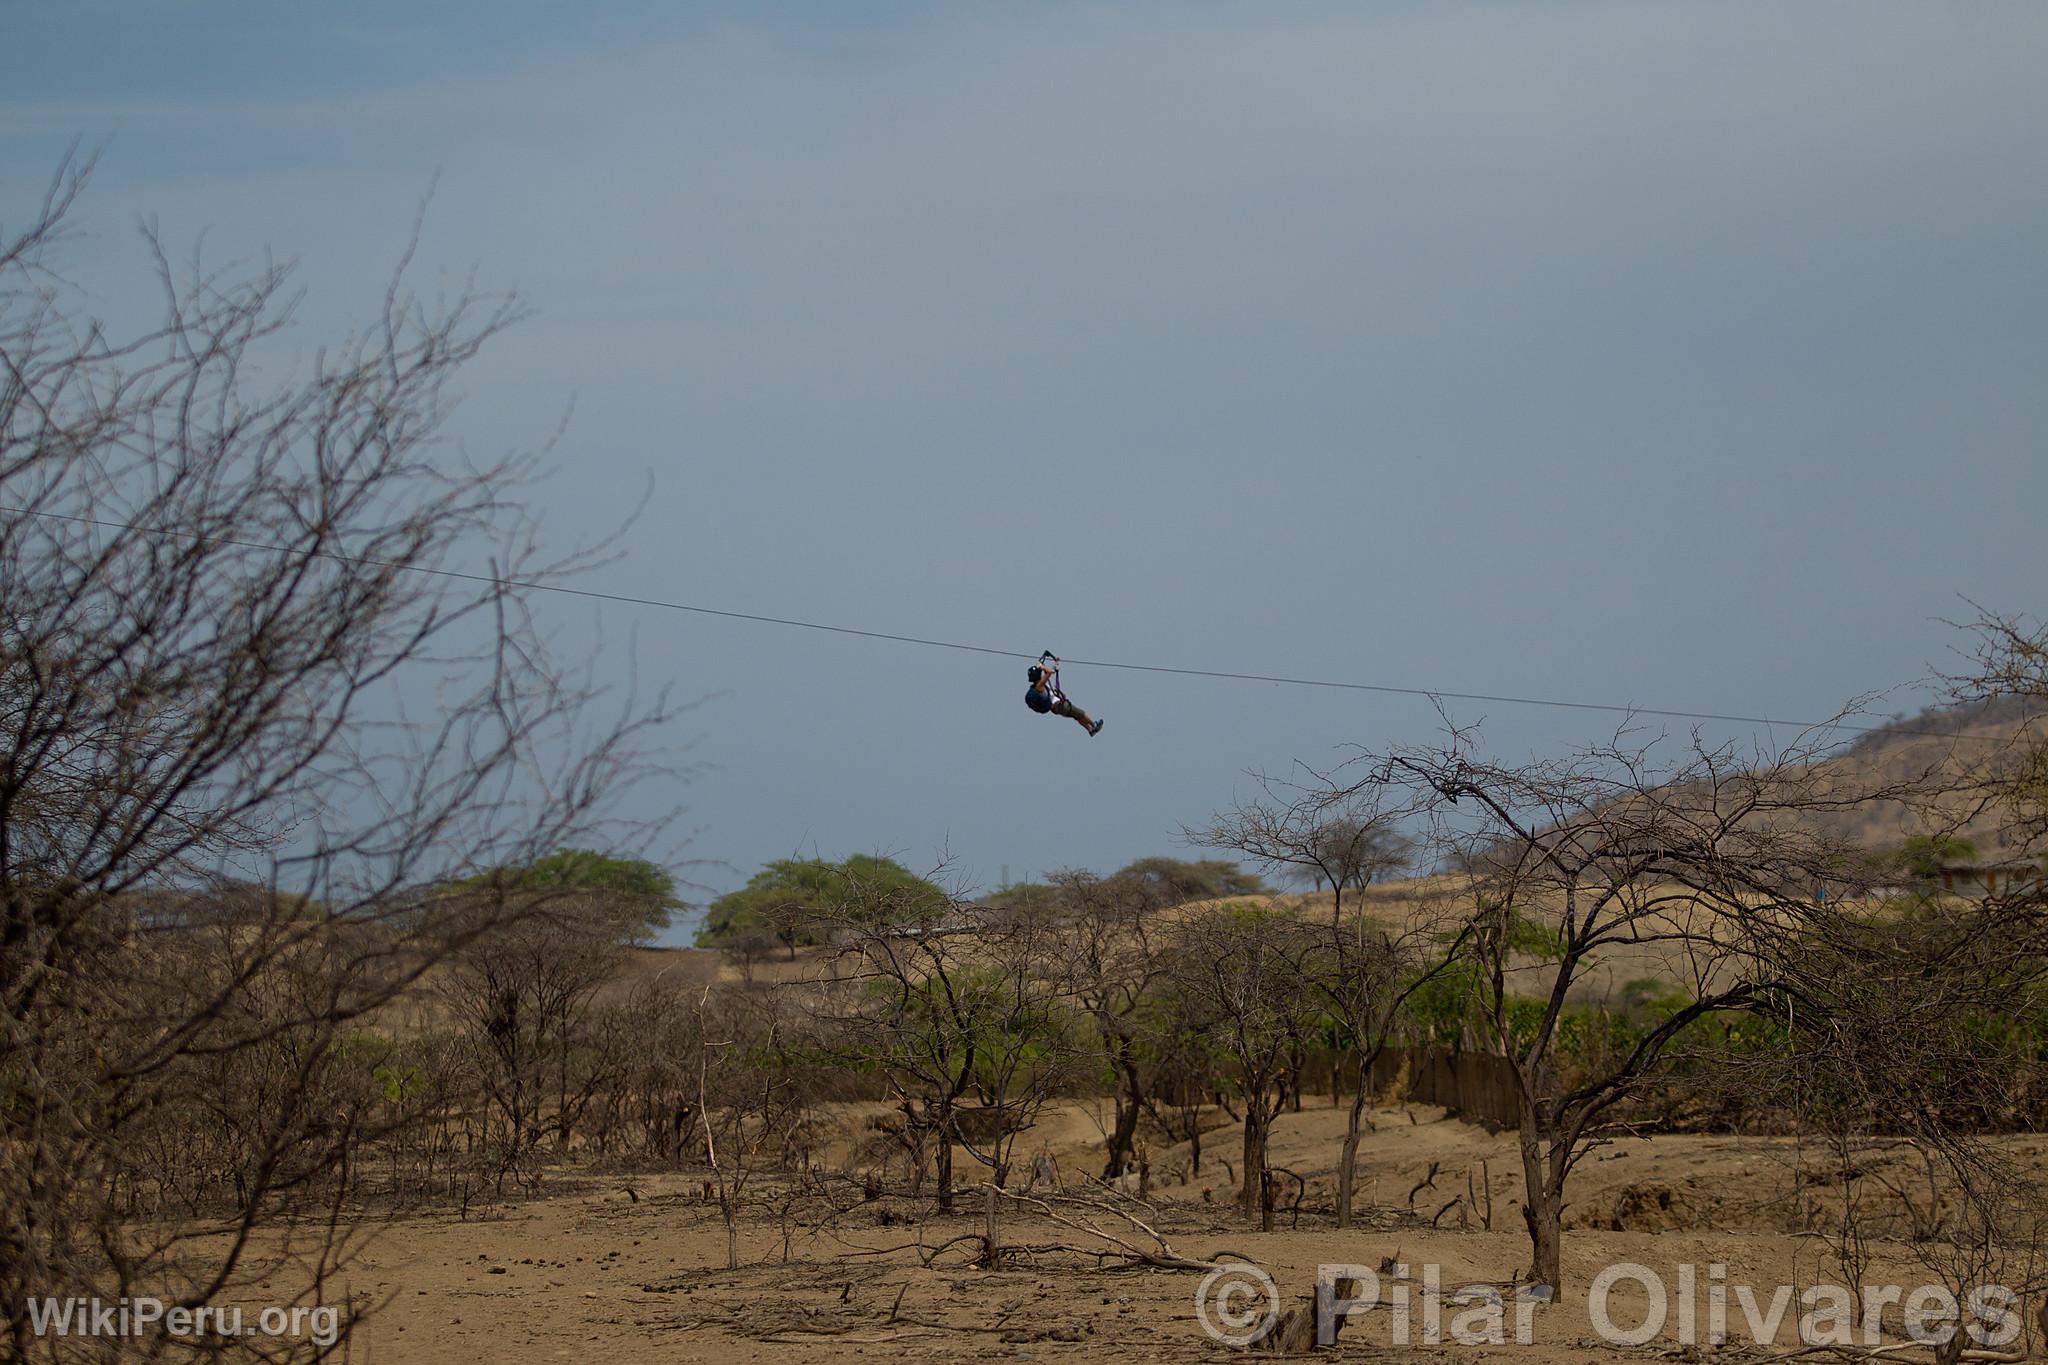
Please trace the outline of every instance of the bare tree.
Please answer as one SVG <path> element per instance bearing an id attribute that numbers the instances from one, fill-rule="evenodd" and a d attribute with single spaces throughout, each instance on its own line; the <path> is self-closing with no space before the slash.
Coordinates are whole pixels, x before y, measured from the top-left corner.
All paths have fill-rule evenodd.
<path id="1" fill-rule="evenodd" d="M 1185 837 L 1196 846 L 1234 850 L 1265 869 L 1280 872 L 1317 887 L 1330 887 L 1332 922 L 1342 918 L 1344 891 L 1361 891 L 1375 880 L 1407 864 L 1412 846 L 1400 826 L 1408 811 L 1369 806 L 1353 794 L 1333 795 L 1329 787 L 1287 788 L 1269 778 L 1261 779 L 1266 799 L 1243 802 L 1202 828 L 1184 830 Z"/>
<path id="2" fill-rule="evenodd" d="M 293 304 L 289 269 L 180 270 L 147 234 L 162 293 L 160 324 L 125 338 L 94 321 L 59 269 L 66 224 L 90 166 L 67 165 L 26 225 L 0 245 L 0 1059 L 0 1331 L 15 1358 L 81 1351 L 81 1339 L 34 1336 L 24 1306 L 39 1294 L 120 1296 L 146 1283 L 170 1304 L 197 1307 L 250 1286 L 289 1253 L 305 1269 L 308 1301 L 326 1293 L 348 1249 L 347 1219 L 314 1220 L 329 1232 L 281 1251 L 263 1232 L 331 1206 L 339 1186 L 311 1174 L 346 1167 L 361 1128 L 288 1107 L 247 1133 L 234 1192 L 211 1208 L 206 1241 L 156 1219 L 129 1138 L 226 1058 L 268 1056 L 308 1078 L 334 1062 L 350 1028 L 495 922 L 456 920 L 422 886 L 488 866 L 525 862 L 583 837 L 607 795 L 641 771 L 633 739 L 661 708 L 597 727 L 579 719 L 592 692 L 556 671 L 519 589 L 588 561 L 543 562 L 515 500 L 528 460 L 462 463 L 441 448 L 453 378 L 517 314 L 474 294 L 423 300 L 396 274 L 366 328 L 291 370 L 281 344 Z M 205 889 L 226 875 L 263 891 L 224 928 Z M 193 1343 L 124 1340 L 124 1352 L 177 1352 Z M 406 697 L 434 697 L 432 715 L 409 715 Z M 489 569 L 474 579 L 416 572 Z"/>
<path id="3" fill-rule="evenodd" d="M 474 917 L 487 930 L 465 934 L 434 982 L 460 1029 L 486 1104 L 484 1143 L 498 1187 L 510 1176 L 533 1186 L 540 1176 L 531 1163 L 545 1137 L 552 1134 L 557 1152 L 567 1152 L 574 1130 L 593 1097 L 629 1064 L 623 1051 L 604 1046 L 591 1003 L 599 988 L 616 975 L 625 957 L 620 914 L 609 896 L 580 889 L 532 890 L 488 887 L 455 889 L 446 894 L 460 906 L 449 912 L 453 925 Z"/>
<path id="4" fill-rule="evenodd" d="M 1362 891 L 1377 877 L 1404 866 L 1413 848 L 1400 826 L 1416 812 L 1412 796 L 1396 788 L 1332 789 L 1285 788 L 1270 779 L 1261 781 L 1268 799 L 1242 803 L 1186 837 L 1196 845 L 1235 850 L 1266 869 L 1305 875 L 1315 886 L 1329 886 L 1332 899 L 1327 935 L 1331 971 L 1303 979 L 1324 1002 L 1337 1031 L 1336 1044 L 1351 1055 L 1355 1084 L 1338 1171 L 1338 1227 L 1348 1227 L 1352 1219 L 1358 1152 L 1367 1119 L 1370 1077 L 1395 1030 L 1404 1001 L 1452 960 L 1443 943 L 1443 908 L 1411 904 L 1402 918 L 1382 919 L 1365 913 L 1356 900 L 1347 915 L 1343 892 Z"/>
<path id="5" fill-rule="evenodd" d="M 1822 1204 L 1805 1212 L 1832 1247 L 1849 1284 L 1859 1285 L 1873 1242 L 1901 1244 L 1959 1298 L 1993 1283 L 2032 1299 L 2048 1278 L 2048 1203 L 2037 1177 L 1997 1135 L 2038 1127 L 2042 1072 L 2030 1023 L 2048 1000 L 2048 961 L 2039 938 L 2040 904 L 2037 892 L 1977 903 L 1932 890 L 1920 896 L 1823 918 L 1810 924 L 1791 970 L 1779 1044 L 1735 1059 L 1723 1082 L 1766 1097 L 1797 1117 L 1802 1135 L 1817 1136 L 1833 1168 L 1830 1182 L 1815 1182 Z M 1937 1351 L 1937 1360 L 1958 1360 L 1971 1341 L 1961 1330 Z"/>
<path id="6" fill-rule="evenodd" d="M 1949 895 L 1931 875 L 1873 905 L 1838 901 L 1828 914 L 1805 917 L 1797 954 L 1788 958 L 1780 1045 L 1745 1058 L 1725 1082 L 1772 1098 L 1819 1139 L 1834 1164 L 1834 1204 L 1811 1211 L 1852 1284 L 1878 1240 L 1902 1244 L 1958 1299 L 1994 1282 L 2030 1300 L 2048 1283 L 2048 1202 L 2039 1180 L 1997 1135 L 2040 1127 L 2044 1081 L 2033 1025 L 2048 999 L 2048 888 L 2039 876 L 2017 875 L 1978 895 Z M 1949 682 L 1953 699 L 1974 710 L 1992 702 L 2018 702 L 2001 713 L 2018 721 L 2010 733 L 1950 747 L 1925 830 L 1902 850 L 1938 867 L 1945 850 L 1970 847 L 1951 835 L 1958 820 L 1989 811 L 2003 815 L 2002 838 L 2025 856 L 2038 858 L 2048 826 L 2048 761 L 2038 722 L 2048 695 L 2048 636 L 2036 623 L 1986 612 L 1973 623 L 1974 666 Z M 1962 1325 L 1935 1348 L 1938 1362 L 1962 1360 L 1983 1323 Z"/>
<path id="7" fill-rule="evenodd" d="M 698 1087 L 690 1062 L 699 1050 L 702 1021 L 696 1008 L 706 986 L 717 976 L 717 967 L 687 959 L 596 1005 L 594 1030 L 622 1059 L 622 1065 L 607 1068 L 592 1104 L 591 1137 L 600 1156 L 616 1152 L 672 1165 L 691 1141 Z M 751 983 L 742 982 L 740 990 L 752 990 Z"/>
<path id="8" fill-rule="evenodd" d="M 1267 1231 L 1273 1222 L 1267 1153 L 1271 1127 L 1287 1092 L 1294 1050 L 1319 1006 L 1306 977 L 1330 971 L 1326 938 L 1285 914 L 1264 910 L 1218 907 L 1183 920 L 1173 947 L 1173 983 L 1212 1048 L 1227 1061 L 1227 1075 L 1243 1107 L 1242 1177 L 1238 1203 L 1247 1215 L 1258 1212 Z"/>
<path id="9" fill-rule="evenodd" d="M 1476 1015 L 1488 1043 L 1512 1064 L 1522 1107 L 1519 1142 L 1527 1193 L 1524 1205 L 1537 1279 L 1558 1286 L 1566 1184 L 1577 1162 L 1693 1022 L 1727 1011 L 1771 1010 L 1782 997 L 1788 962 L 1823 903 L 1823 885 L 1843 878 L 1855 861 L 1812 818 L 1867 797 L 1814 765 L 1824 752 L 1813 734 L 1774 754 L 1745 755 L 1694 740 L 1660 763 L 1660 743 L 1617 740 L 1558 760 L 1509 768 L 1476 757 L 1469 733 L 1453 730 L 1442 747 L 1360 756 L 1366 775 L 1344 794 L 1387 804 L 1412 803 L 1430 816 L 1431 852 L 1468 869 L 1466 951 L 1473 966 Z M 1566 1085 L 1555 1066 L 1559 1032 L 1575 989 L 1621 946 L 1663 954 L 1668 972 L 1684 983 L 1685 999 L 1623 1050 Z"/>
<path id="10" fill-rule="evenodd" d="M 1098 878 L 1086 873 L 1064 873 L 1055 878 L 1069 993 L 1093 1025 L 1100 1054 L 1112 1078 L 1113 1118 L 1107 1135 L 1103 1180 L 1113 1180 L 1124 1174 L 1134 1160 L 1137 1129 L 1149 1099 L 1148 1057 L 1153 994 L 1167 967 L 1151 921 L 1155 898 L 1143 885 L 1119 878 Z"/>
<path id="11" fill-rule="evenodd" d="M 959 1017 L 976 1028 L 980 1056 L 971 1082 L 976 1108 L 955 1113 L 955 1128 L 964 1150 L 988 1169 L 994 1186 L 1005 1187 L 1014 1168 L 1016 1144 L 1051 1100 L 1074 1089 L 1083 1048 L 1066 970 L 1068 940 L 1043 918 L 980 917 L 967 946 L 975 959 Z"/>
<path id="12" fill-rule="evenodd" d="M 1044 1103 L 1070 1081 L 1073 1040 L 1060 940 L 1042 919 L 955 905 L 939 922 L 908 930 L 891 927 L 891 916 L 864 911 L 837 926 L 833 935 L 841 942 L 839 991 L 829 1004 L 843 1057 L 885 1077 L 898 1102 L 914 1151 L 930 1138 L 936 1158 L 939 1208 L 950 1212 L 956 1190 L 954 1148 L 960 1147 L 989 1168 L 994 1186 L 1007 1181 L 1017 1136 L 1029 1126 Z"/>
<path id="13" fill-rule="evenodd" d="M 2048 838 L 2048 690 L 2048 625 L 2022 617 L 1982 611 L 1967 628 L 1974 639 L 1970 667 L 1946 680 L 1952 699 L 1968 704 L 2002 701 L 2017 702 L 2021 709 L 2016 731 L 1996 752 L 1961 766 L 1971 793 L 1998 805 L 2004 813 L 2007 839 L 2038 856 Z"/>
<path id="14" fill-rule="evenodd" d="M 1405 917 L 1391 920 L 1374 917 L 1359 909 L 1327 927 L 1331 963 L 1327 974 L 1307 978 L 1338 1028 L 1340 1050 L 1349 1053 L 1354 1087 L 1338 1166 L 1337 1227 L 1349 1227 L 1353 1219 L 1360 1144 L 1367 1125 L 1373 1073 L 1403 1026 L 1403 1011 L 1410 999 L 1454 966 L 1466 946 L 1467 929 L 1446 927 L 1455 914 L 1450 898 L 1433 894 L 1404 907 Z"/>
<path id="15" fill-rule="evenodd" d="M 772 1171 L 803 1170 L 809 1144 L 812 1101 L 801 1070 L 790 1062 L 794 1016 L 783 993 L 771 991 L 716 991 L 708 981 L 699 991 L 691 1010 L 695 1022 L 692 1055 L 685 1060 L 694 1085 L 692 1156 L 701 1156 L 727 1232 L 727 1269 L 740 1266 L 739 1226 L 741 1214 L 762 1175 Z"/>

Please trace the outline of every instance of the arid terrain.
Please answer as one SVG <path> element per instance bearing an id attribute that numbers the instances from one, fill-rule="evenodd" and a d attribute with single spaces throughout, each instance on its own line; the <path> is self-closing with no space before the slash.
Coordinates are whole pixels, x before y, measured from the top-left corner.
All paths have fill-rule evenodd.
<path id="1" fill-rule="evenodd" d="M 893 865 L 772 864 L 753 918 L 706 918 L 708 948 L 648 947 L 674 885 L 653 866 L 570 848 L 347 919 L 254 886 L 109 903 L 131 918 L 102 975 L 106 1042 L 64 1052 L 79 1076 L 111 1075 L 107 1046 L 140 1047 L 127 1072 L 163 1070 L 147 1048 L 173 1010 L 224 1036 L 138 1102 L 115 1086 L 106 1109 L 130 1126 L 116 1163 L 75 1196 L 107 1240 L 45 1239 L 84 1270 L 23 1272 L 14 1336 L 59 1360 L 124 1358 L 126 1327 L 53 1318 L 58 1302 L 234 1305 L 258 1329 L 164 1326 L 157 1347 L 314 1361 L 915 1359 L 1197 1360 L 1246 1351 L 1299 1358 L 1774 1359 L 2022 1360 L 2045 1336 L 2048 954 L 2035 940 L 2038 874 L 1971 898 L 1940 878 L 1973 873 L 1974 845 L 1914 835 L 1895 845 L 1847 844 L 1827 828 L 1875 766 L 1879 791 L 1918 790 L 1922 737 L 1889 735 L 1829 764 L 1745 766 L 1700 750 L 1672 777 L 1615 779 L 1599 754 L 1572 771 L 1489 768 L 1457 755 L 1389 760 L 1395 812 L 1436 811 L 1424 853 L 1387 824 L 1347 826 L 1310 807 L 1233 812 L 1227 846 L 1307 848 L 1322 889 L 1289 895 L 1227 863 L 1154 858 L 970 898 Z M 41 1197 L 60 1161 L 16 1146 L 16 1187 Z M 1955 1319 L 1975 1330 L 1974 1354 L 1933 1350 Z M 1475 827 L 1440 810 L 1471 797 L 1489 814 Z M 116 1293 L 53 1295 L 43 1287 L 110 1283 Z M 1910 805 L 1865 815 L 1912 830 Z"/>
<path id="2" fill-rule="evenodd" d="M 964 1248 L 923 1266 L 892 1200 L 860 1207 L 829 1230 L 798 1230 L 787 1244 L 770 1208 L 756 1210 L 742 1230 L 742 1270 L 724 1269 L 726 1235 L 717 1210 L 677 1176 L 562 1179 L 548 1195 L 455 1216 L 402 1217 L 379 1232 L 353 1272 L 354 1292 L 381 1305 L 352 1343 L 357 1359 L 442 1365 L 483 1360 L 723 1361 L 793 1359 L 1199 1360 L 1229 1354 L 1203 1331 L 1194 1309 L 1201 1273 L 1155 1269 L 1095 1269 L 1073 1253 L 1023 1253 L 996 1273 L 970 1266 Z M 1826 1238 L 1794 1230 L 1833 1195 L 1823 1155 L 1782 1139 L 1678 1135 L 1625 1139 L 1596 1151 L 1581 1170 L 1566 1241 L 1566 1285 L 1558 1303 L 1528 1309 L 1531 1344 L 1519 1344 L 1511 1302 L 1501 1344 L 1459 1344 L 1448 1337 L 1461 1306 L 1442 1309 L 1443 1341 L 1427 1345 L 1419 1286 L 1432 1265 L 1447 1296 L 1464 1285 L 1511 1283 L 1528 1263 L 1512 1137 L 1458 1121 L 1429 1106 L 1382 1107 L 1363 1149 L 1372 1214 L 1342 1233 L 1321 1213 L 1267 1235 L 1249 1230 L 1220 1187 L 1235 1130 L 1211 1131 L 1203 1178 L 1160 1185 L 1142 1212 L 1179 1251 L 1200 1258 L 1233 1251 L 1268 1271 L 1290 1305 L 1310 1295 L 1319 1265 L 1404 1263 L 1412 1282 L 1409 1358 L 1523 1361 L 1761 1359 L 1797 1349 L 1795 1300 L 1769 1347 L 1757 1346 L 1733 1287 L 1753 1286 L 1760 1317 L 1778 1287 L 1845 1282 Z M 1589 1312 L 1589 1287 L 1603 1268 L 1627 1262 L 1650 1268 L 1673 1295 L 1665 1330 L 1638 1348 L 1602 1341 Z M 1343 1125 L 1335 1111 L 1286 1114 L 1275 1131 L 1275 1163 L 1311 1173 L 1332 1161 Z M 1069 1192 L 1087 1193 L 1092 1119 L 1068 1107 L 1031 1134 L 1033 1152 L 1055 1158 Z M 1382 1307 L 1352 1316 L 1329 1359 L 1377 1359 L 1394 1345 L 1393 1275 L 1385 1277 Z M 1912 1287 L 1939 1280 L 1903 1246 L 1877 1246 L 1864 1281 Z M 1006 1245 L 1081 1243 L 1069 1228 L 1028 1212 L 1005 1218 Z M 978 1197 L 964 1196 L 958 1217 L 925 1224 L 926 1246 L 981 1231 Z M 1711 1346 L 1707 1295 L 1712 1265 L 1727 1267 L 1727 1343 Z M 1645 1320 L 1645 1291 L 1626 1280 L 1607 1299 L 1612 1320 L 1625 1330 Z M 1696 1331 L 1682 1335 L 1676 1306 L 1681 1265 L 1697 1266 Z M 2015 1138 L 2012 1147 L 2032 1165 L 2048 1165 L 2048 1138 Z M 1899 1307 L 1883 1310 L 1887 1340 L 1899 1341 Z"/>
<path id="3" fill-rule="evenodd" d="M 2048 465 L 2048 192 L 2048 4 L 1661 5 L 257 4 L 0 0 L 0 667 L 0 1365 L 491 1365 L 508 1362 L 1499 1360 L 2009 1365 L 2048 1357 Z"/>

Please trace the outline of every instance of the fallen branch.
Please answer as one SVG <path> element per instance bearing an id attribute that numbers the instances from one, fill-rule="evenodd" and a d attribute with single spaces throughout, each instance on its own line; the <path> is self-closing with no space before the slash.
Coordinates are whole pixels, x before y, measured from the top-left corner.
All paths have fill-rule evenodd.
<path id="1" fill-rule="evenodd" d="M 1877 1347 L 1862 1347 L 1831 1344 L 1815 1345 L 1772 1355 L 1770 1359 L 1784 1361 L 1822 1355 L 1831 1355 L 1845 1359 L 1864 1361 L 1886 1361 L 1898 1359 L 1899 1353 L 1918 1350 L 1934 1352 L 1937 1348 L 1929 1343 L 1901 1342 Z M 2025 1352 L 1998 1351 L 1985 1348 L 1965 1348 L 1957 1358 L 1973 1365 L 2014 1365 L 2029 1358 Z"/>
<path id="2" fill-rule="evenodd" d="M 1053 1223 L 1108 1244 L 1102 1252 L 1073 1248 L 1079 1254 L 1097 1256 L 1119 1255 L 1132 1262 L 1158 1268 L 1207 1272 L 1218 1268 L 1217 1262 L 1186 1256 L 1176 1250 L 1154 1226 L 1134 1214 L 1104 1202 L 1072 1195 L 1034 1196 L 998 1188 L 997 1195 L 1031 1207 Z M 1092 1213 L 1112 1218 L 1145 1235 L 1153 1244 L 1153 1250 L 1099 1226 L 1087 1214 Z M 1072 1217 L 1062 1213 L 1054 1204 L 1076 1211 Z"/>
<path id="3" fill-rule="evenodd" d="M 967 1242 L 979 1246 L 984 1242 L 981 1234 L 962 1234 L 936 1246 L 927 1246 L 921 1242 L 905 1243 L 884 1247 L 866 1247 L 839 1239 L 839 1245 L 844 1249 L 839 1254 L 847 1258 L 877 1256 L 885 1256 L 905 1251 L 913 1252 L 923 1266 L 929 1268 L 937 1257 L 953 1247 Z"/>
<path id="4" fill-rule="evenodd" d="M 903 1331 L 858 1335 L 850 1333 L 832 1335 L 831 1339 L 840 1342 L 863 1344 L 877 1344 L 903 1339 L 927 1338 L 936 1335 L 932 1329 L 925 1328 L 913 1331 Z M 777 1334 L 752 1338 L 759 1341 L 778 1344 L 799 1344 L 812 1345 L 817 1343 L 818 1335 L 797 1335 Z"/>

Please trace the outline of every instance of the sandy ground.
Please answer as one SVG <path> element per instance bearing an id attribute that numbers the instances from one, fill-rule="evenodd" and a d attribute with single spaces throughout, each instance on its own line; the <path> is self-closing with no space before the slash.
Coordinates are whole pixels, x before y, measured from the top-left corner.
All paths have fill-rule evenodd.
<path id="1" fill-rule="evenodd" d="M 917 1232 L 902 1218 L 909 1205 L 885 1199 L 855 1206 L 828 1232 L 798 1230 L 785 1248 L 772 1210 L 750 1212 L 741 1233 L 742 1270 L 725 1270 L 726 1228 L 695 1183 L 670 1175 L 621 1180 L 563 1177 L 549 1195 L 471 1215 L 401 1218 L 381 1230 L 351 1272 L 353 1292 L 380 1305 L 358 1327 L 354 1359 L 447 1365 L 506 1360 L 646 1361 L 871 1360 L 1192 1361 L 1233 1355 L 1204 1332 L 1196 1310 L 1197 1272 L 1099 1268 L 1073 1254 L 1029 1250 L 996 1273 L 972 1267 L 965 1244 L 923 1266 L 914 1248 L 981 1231 L 979 1195 Z M 1328 1359 L 1376 1359 L 1395 1350 L 1397 1284 L 1408 1294 L 1405 1358 L 1528 1361 L 1759 1359 L 1797 1346 L 1797 1300 L 1780 1321 L 1772 1353 L 1757 1348 L 1735 1287 L 1748 1285 L 1765 1315 L 1777 1286 L 1842 1282 L 1824 1240 L 1795 1231 L 1812 1210 L 1840 1200 L 1809 1152 L 1780 1139 L 1676 1136 L 1629 1139 L 1595 1152 L 1582 1169 L 1565 1244 L 1565 1287 L 1556 1304 L 1500 1307 L 1501 1344 L 1452 1341 L 1454 1325 L 1473 1341 L 1490 1331 L 1495 1312 L 1484 1303 L 1441 1307 L 1439 1344 L 1429 1345 L 1422 1285 L 1431 1273 L 1446 1293 L 1475 1283 L 1510 1284 L 1529 1262 L 1511 1140 L 1422 1107 L 1380 1110 L 1361 1154 L 1374 1212 L 1352 1231 L 1336 1232 L 1323 1213 L 1259 1234 L 1232 1208 L 1222 1160 L 1236 1160 L 1237 1128 L 1207 1133 L 1202 1174 L 1155 1183 L 1156 1225 L 1179 1252 L 1204 1258 L 1226 1249 L 1256 1261 L 1291 1306 L 1312 1294 L 1319 1265 L 1405 1266 L 1407 1282 L 1381 1276 L 1381 1306 L 1352 1318 Z M 1588 1288 L 1603 1269 L 1622 1262 L 1648 1267 L 1667 1287 L 1666 1326 L 1642 1347 L 1615 1345 L 1596 1332 Z M 1281 1118 L 1273 1161 L 1318 1181 L 1335 1159 L 1342 1113 L 1318 1108 Z M 1076 1106 L 1052 1115 L 1025 1139 L 1026 1155 L 1052 1155 L 1072 1184 L 1100 1143 L 1090 1111 Z M 1022 1211 L 1004 1217 L 1003 1243 L 1026 1248 L 1086 1240 L 1040 1216 Z M 1879 1246 L 1876 1281 L 1914 1288 L 1934 1278 L 1900 1246 Z M 1608 1298 L 1611 1319 L 1624 1330 L 1643 1321 L 1650 1305 L 1644 1286 L 1627 1279 Z M 1712 1345 L 1711 1289 L 1727 1285 L 1726 1345 Z M 1681 1266 L 1695 1265 L 1691 1332 L 1680 1323 Z M 2018 1139 L 2023 1156 L 2047 1165 L 2048 1140 Z M 1155 1174 L 1185 1164 L 1185 1148 L 1154 1154 Z M 1896 1305 L 1882 1317 L 1891 1341 L 1902 1322 Z"/>

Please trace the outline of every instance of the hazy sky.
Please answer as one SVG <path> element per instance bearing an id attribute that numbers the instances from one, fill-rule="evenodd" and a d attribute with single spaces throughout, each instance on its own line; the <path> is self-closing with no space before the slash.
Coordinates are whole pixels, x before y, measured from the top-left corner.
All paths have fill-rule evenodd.
<path id="1" fill-rule="evenodd" d="M 139 300 L 138 215 L 222 258 L 268 250 L 303 260 L 308 341 L 363 318 L 437 174 L 419 274 L 518 289 L 535 313 L 470 370 L 455 434 L 476 450 L 539 441 L 573 405 L 542 515 L 563 543 L 601 533 L 654 491 L 593 588 L 1031 653 L 1773 716 L 1824 716 L 1857 692 L 1902 686 L 1880 711 L 1917 707 L 1913 682 L 1950 659 L 1964 602 L 2038 612 L 2048 574 L 2048 7 L 2032 3 L 954 4 L 201 3 L 9 0 L 0 11 L 0 229 L 20 222 L 68 143 L 106 144 L 72 271 L 117 316 Z M 919 867 L 949 851 L 970 883 L 1179 851 L 1178 833 L 1247 789 L 1245 772 L 1428 735 L 1436 718 L 1418 699 L 1071 668 L 1068 691 L 1109 722 L 1100 739 L 1023 708 L 1022 662 L 651 610 L 605 609 L 603 668 L 706 699 L 677 728 L 701 772 L 646 803 L 683 806 L 699 883 L 725 890 L 771 856 L 888 851 Z M 1552 752 L 1610 726 L 1584 714 L 1457 703 L 1504 755 Z M 596 613 L 556 599 L 562 639 L 580 648 Z"/>

